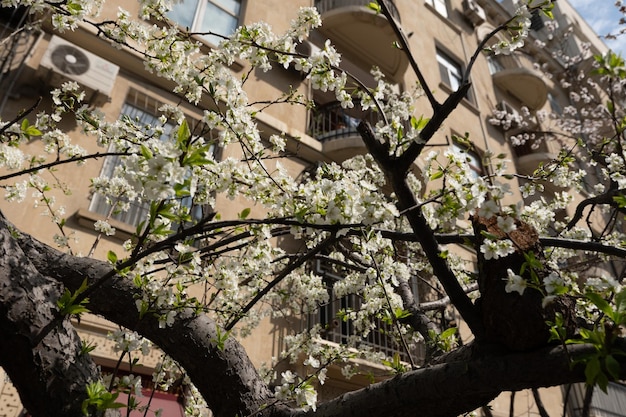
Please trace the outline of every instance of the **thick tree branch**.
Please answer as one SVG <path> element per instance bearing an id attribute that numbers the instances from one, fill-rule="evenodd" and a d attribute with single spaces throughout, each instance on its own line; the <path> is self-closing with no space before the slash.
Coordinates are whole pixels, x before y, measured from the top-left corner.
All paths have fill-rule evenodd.
<path id="1" fill-rule="evenodd" d="M 411 314 L 408 319 L 408 323 L 417 331 L 418 331 L 426 341 L 430 339 L 429 332 L 433 330 L 436 334 L 439 330 L 435 323 L 427 317 L 425 313 L 415 300 L 415 297 L 407 280 L 403 279 L 400 279 L 397 291 L 401 297 L 406 310 L 410 312 Z"/>
<path id="2" fill-rule="evenodd" d="M 397 160 L 384 154 L 382 146 L 375 136 L 370 125 L 366 122 L 361 122 L 357 129 L 369 151 L 379 164 L 389 181 L 397 197 L 397 207 L 400 212 L 405 212 L 405 216 L 433 269 L 434 274 L 443 286 L 454 305 L 477 338 L 483 337 L 483 327 L 481 319 L 472 302 L 461 286 L 452 270 L 443 256 L 433 230 L 430 227 L 417 203 L 415 196 L 406 181 L 407 171 L 398 170 Z M 414 207 L 419 207 L 415 209 L 407 210 Z"/>
<path id="3" fill-rule="evenodd" d="M 571 367 L 569 360 L 594 351 L 592 346 L 576 345 L 568 348 L 569 352 L 560 347 L 547 347 L 532 352 L 500 354 L 478 349 L 472 358 L 409 372 L 389 380 L 346 395 L 319 406 L 317 412 L 290 411 L 277 405 L 267 407 L 261 414 L 279 416 L 300 416 L 333 417 L 386 415 L 391 416 L 454 416 L 479 407 L 503 391 L 514 390 L 584 381 L 584 372 L 580 366 Z M 217 336 L 215 324 L 205 315 L 197 316 L 191 311 L 181 312 L 172 327 L 160 329 L 156 318 L 149 315 L 140 320 L 134 309 L 136 290 L 128 280 L 116 275 L 111 281 L 100 287 L 90 306 L 92 310 L 117 323 L 134 329 L 159 345 L 185 368 L 217 416 L 251 415 L 273 402 L 272 394 L 259 378 L 240 345 L 233 339 L 228 339 L 223 350 L 218 349 L 214 342 Z M 111 269 L 105 262 L 65 255 L 24 235 L 19 240 L 20 246 L 38 270 L 45 270 L 47 275 L 64 283 L 71 289 L 77 288 L 84 279 L 94 280 Z M 623 363 L 622 375 L 626 377 L 626 363 Z M 626 342 L 619 338 L 620 347 L 624 347 Z M 8 232 L 5 224 L 3 231 Z"/>
<path id="4" fill-rule="evenodd" d="M 416 415 L 427 417 L 454 417 L 473 410 L 485 404 L 502 392 L 509 391 L 517 391 L 529 388 L 555 386 L 575 382 L 583 382 L 585 378 L 582 365 L 572 366 L 569 357 L 575 359 L 594 352 L 594 347 L 587 345 L 571 345 L 567 352 L 561 347 L 548 347 L 525 353 L 490 354 L 487 350 L 478 350 L 478 356 L 472 359 L 437 365 L 405 373 L 388 380 L 342 396 L 319 406 L 316 412 L 300 413 L 304 417 L 352 417 L 375 416 L 412 417 Z M 626 377 L 626 360 L 621 359 L 621 375 Z M 625 340 L 620 338 L 619 343 L 623 348 Z"/>
<path id="5" fill-rule="evenodd" d="M 59 310 L 55 302 L 61 295 L 62 288 L 59 283 L 40 274 L 18 245 L 2 217 L 0 231 L 0 315 L 0 364 L 5 370 L 20 394 L 21 401 L 31 415 L 51 417 L 82 416 L 81 405 L 86 396 L 87 384 L 98 379 L 99 374 L 89 355 L 81 354 L 81 342 L 75 330 L 67 319 L 58 320 Z"/>
<path id="6" fill-rule="evenodd" d="M 462 85 L 459 89 L 451 94 L 434 114 L 419 135 L 420 141 L 414 141 L 398 160 L 395 169 L 398 173 L 407 173 L 412 165 L 420 154 L 428 142 L 439 129 L 444 122 L 467 94 L 471 85 L 470 82 Z"/>
<path id="7" fill-rule="evenodd" d="M 101 284 L 89 303 L 90 310 L 118 324 L 133 330 L 154 342 L 165 352 L 181 364 L 204 397 L 214 414 L 219 417 L 246 416 L 256 413 L 271 401 L 271 391 L 261 379 L 240 344 L 232 338 L 227 339 L 222 350 L 215 345 L 218 338 L 216 324 L 205 315 L 198 315 L 191 308 L 179 312 L 172 326 L 160 329 L 158 319 L 149 313 L 140 318 L 134 302 L 140 293 L 130 280 L 116 275 Z M 79 258 L 64 254 L 39 242 L 27 235 L 22 235 L 19 241 L 21 247 L 39 271 L 44 271 L 47 276 L 61 282 L 72 291 L 78 288 L 85 278 L 94 283 L 111 271 L 111 266 L 104 262 L 87 258 Z M 26 389 L 30 391 L 39 396 L 38 390 Z"/>

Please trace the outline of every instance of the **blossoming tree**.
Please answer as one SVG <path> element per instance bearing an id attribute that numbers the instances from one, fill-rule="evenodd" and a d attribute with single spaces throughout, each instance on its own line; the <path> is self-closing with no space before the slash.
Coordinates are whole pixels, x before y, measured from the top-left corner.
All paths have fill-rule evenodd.
<path id="1" fill-rule="evenodd" d="M 183 374 L 192 398 L 205 402 L 216 416 L 456 415 L 482 407 L 501 392 L 583 381 L 602 387 L 626 374 L 621 326 L 626 325 L 626 292 L 619 283 L 623 276 L 586 276 L 575 269 L 577 258 L 617 265 L 626 257 L 623 229 L 626 172 L 624 94 L 626 70 L 619 56 L 598 57 L 595 72 L 573 77 L 588 84 L 551 132 L 529 132 L 517 140 L 561 140 L 564 149 L 557 159 L 521 179 L 527 196 L 540 195 L 543 187 L 581 184 L 580 164 L 598 167 L 597 184 L 569 218 L 556 217 L 572 200 L 567 192 L 546 193 L 528 205 L 506 205 L 505 162 L 501 155 L 485 155 L 490 175 L 475 178 L 463 153 L 422 154 L 433 135 L 467 93 L 470 63 L 460 88 L 441 103 L 434 98 L 403 35 L 383 1 L 370 6 L 387 17 L 421 84 L 417 89 L 399 93 L 376 71 L 377 86 L 367 88 L 339 69 L 341 58 L 330 43 L 307 57 L 296 48 L 321 21 L 315 9 L 303 8 L 286 33 L 277 36 L 264 23 L 240 28 L 215 49 L 203 54 L 194 38 L 167 24 L 169 2 L 142 1 L 140 22 L 121 10 L 115 20 L 97 21 L 101 2 L 74 0 L 58 2 L 2 1 L 4 6 L 28 5 L 31 13 L 46 17 L 57 30 L 71 30 L 81 24 L 93 26 L 103 38 L 142 54 L 147 68 L 175 85 L 174 91 L 191 103 L 214 103 L 204 109 L 204 127 L 220 133 L 214 141 L 196 133 L 180 108 L 165 106 L 160 120 L 148 128 L 129 118 L 109 122 L 86 104 L 77 83 L 67 83 L 53 92 L 54 109 L 46 112 L 33 108 L 0 125 L 0 162 L 5 170 L 0 177 L 8 200 L 22 202 L 32 190 L 58 227 L 57 248 L 41 243 L 1 219 L 0 296 L 0 360 L 32 416 L 55 416 L 110 413 L 117 407 L 115 391 L 138 388 L 132 377 L 103 381 L 69 320 L 90 311 L 126 328 L 114 336 L 124 358 L 147 346 L 147 339 L 168 355 L 154 377 L 164 385 L 173 374 Z M 326 164 L 296 177 L 277 162 L 285 153 L 285 138 L 274 136 L 264 143 L 246 93 L 246 82 L 227 68 L 238 58 L 266 72 L 276 65 L 292 66 L 307 76 L 313 88 L 334 92 L 342 107 L 362 106 L 380 115 L 376 126 L 363 121 L 358 128 L 369 153 L 338 164 Z M 124 158 L 111 177 L 92 179 L 93 190 L 108 198 L 112 213 L 126 211 L 135 200 L 149 205 L 149 215 L 119 253 L 109 252 L 107 261 L 73 254 L 60 206 L 51 196 L 50 172 L 63 165 L 78 164 L 106 155 Z M 341 311 L 341 320 L 350 320 L 359 333 L 340 345 L 321 344 L 322 325 L 291 336 L 285 356 L 302 362 L 309 374 L 259 375 L 233 334 L 247 332 L 266 314 L 297 316 L 310 313 L 328 302 L 328 290 L 309 265 L 322 258 L 345 276 L 333 288 L 335 295 L 358 294 L 362 301 L 357 309 Z M 314 386 L 325 382 L 327 366 L 339 362 L 348 374 L 355 354 L 386 364 L 398 376 L 335 399 L 317 404 Z M 446 294 L 433 304 L 455 308 L 469 328 L 471 343 L 459 347 L 443 319 L 413 297 L 410 282 L 416 276 L 428 278 Z M 499 29 L 511 33 L 509 40 L 494 44 L 488 37 L 481 47 L 505 54 L 522 45 L 529 29 L 529 8 L 525 6 Z M 383 357 L 359 345 L 359 338 L 382 324 L 406 353 L 406 361 Z M 104 151 L 92 155 L 57 128 L 60 119 L 71 117 Z M 244 209 L 234 218 L 222 219 L 213 207 L 218 194 L 243 199 L 262 211 Z M 212 146 L 239 148 L 239 158 L 214 159 Z M 28 156 L 23 148 L 34 137 L 45 146 L 43 156 Z M 433 113 L 415 117 L 414 101 L 427 100 Z M 108 221 L 98 221 L 95 230 L 104 235 L 116 233 Z M 478 268 L 454 250 L 457 245 L 473 252 Z M 410 352 L 417 343 L 428 347 L 422 363 Z M 292 91 L 275 101 L 308 104 Z M 549 15 L 553 4 L 547 0 L 529 5 Z M 603 210 L 596 223 L 589 213 Z M 192 207 L 202 207 L 201 215 L 192 215 Z M 165 126 L 174 124 L 171 134 L 164 135 Z M 277 245 L 278 237 L 295 244 Z"/>

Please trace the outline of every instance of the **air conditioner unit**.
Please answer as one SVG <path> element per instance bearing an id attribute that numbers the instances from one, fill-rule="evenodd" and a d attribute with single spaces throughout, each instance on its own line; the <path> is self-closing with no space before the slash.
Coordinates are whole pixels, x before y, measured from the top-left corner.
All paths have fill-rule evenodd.
<path id="1" fill-rule="evenodd" d="M 486 21 L 486 14 L 483 8 L 474 0 L 463 0 L 462 7 L 463 5 L 463 12 L 466 17 L 474 26 L 478 26 Z"/>
<path id="2" fill-rule="evenodd" d="M 53 35 L 40 63 L 40 67 L 47 70 L 47 78 L 49 83 L 56 87 L 67 81 L 76 81 L 89 92 L 98 96 L 108 98 L 110 95 L 119 70 L 118 66 L 57 36 Z"/>

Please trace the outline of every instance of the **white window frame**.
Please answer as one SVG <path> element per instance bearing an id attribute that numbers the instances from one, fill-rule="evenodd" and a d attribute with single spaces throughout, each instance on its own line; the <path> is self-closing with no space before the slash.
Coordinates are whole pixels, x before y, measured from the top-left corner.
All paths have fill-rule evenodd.
<path id="1" fill-rule="evenodd" d="M 504 70 L 504 66 L 502 64 L 498 59 L 498 58 L 492 55 L 487 55 L 486 57 L 490 74 L 491 75 L 493 75 L 503 70 Z"/>
<path id="2" fill-rule="evenodd" d="M 473 144 L 469 147 L 462 144 L 453 139 L 451 141 L 451 147 L 452 151 L 459 155 L 463 156 L 471 171 L 472 177 L 475 179 L 482 177 L 485 173 L 485 168 L 483 164 L 481 155 L 478 151 Z"/>
<path id="3" fill-rule="evenodd" d="M 122 107 L 120 114 L 120 118 L 126 116 L 145 125 L 160 125 L 158 114 L 158 109 L 163 103 L 132 89 Z M 150 208 L 150 202 L 141 202 L 135 201 L 130 203 L 130 209 L 124 212 L 116 213 L 111 214 L 111 204 L 107 203 L 107 197 L 99 193 L 93 193 L 89 207 L 89 211 L 136 227 L 147 218 Z M 104 177 L 111 178 L 114 173 L 115 167 L 121 164 L 121 156 L 106 156 L 100 173 L 100 177 Z M 172 134 L 173 124 L 167 123 L 163 126 L 163 131 L 161 138 L 165 139 Z M 202 208 L 198 206 L 194 206 L 191 211 L 191 216 L 197 219 L 202 215 Z M 184 201 L 181 203 L 190 207 L 192 203 L 191 198 L 187 197 L 188 201 Z"/>
<path id="4" fill-rule="evenodd" d="M 224 7 L 219 0 L 197 0 L 196 10 L 194 12 L 191 27 L 188 29 L 192 32 L 204 31 L 202 25 L 204 21 L 206 8 L 209 3 L 228 15 L 233 19 L 235 29 L 240 23 L 243 6 L 243 0 L 233 0 L 238 2 L 238 9 L 234 12 Z M 221 39 L 219 36 L 206 35 L 203 37 L 214 44 L 218 44 Z M 228 36 L 233 33 L 219 33 L 219 30 L 215 29 L 211 29 L 211 31 L 220 34 L 218 35 Z M 182 3 L 178 3 L 179 7 L 182 7 Z M 174 8 L 176 8 L 175 4 Z"/>
<path id="5" fill-rule="evenodd" d="M 448 86 L 454 91 L 457 91 L 461 85 L 463 70 L 461 64 L 460 64 L 444 52 L 437 48 L 436 53 L 436 59 L 438 63 L 441 76 L 442 76 L 442 82 Z"/>
<path id="6" fill-rule="evenodd" d="M 447 2 L 446 0 L 426 0 L 426 3 L 433 7 L 438 13 L 444 17 L 448 18 L 449 17 L 448 13 Z"/>

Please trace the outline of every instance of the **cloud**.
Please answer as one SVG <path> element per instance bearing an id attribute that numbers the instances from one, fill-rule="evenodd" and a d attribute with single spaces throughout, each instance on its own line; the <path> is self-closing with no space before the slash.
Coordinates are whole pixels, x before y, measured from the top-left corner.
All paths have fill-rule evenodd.
<path id="1" fill-rule="evenodd" d="M 594 1 L 584 0 L 569 0 L 570 3 L 595 31 L 598 35 L 602 36 L 619 31 L 620 27 L 619 22 L 621 16 L 618 10 L 614 5 L 613 0 L 598 0 Z M 626 55 L 626 34 L 615 40 L 604 40 L 607 45 L 612 49 Z"/>

